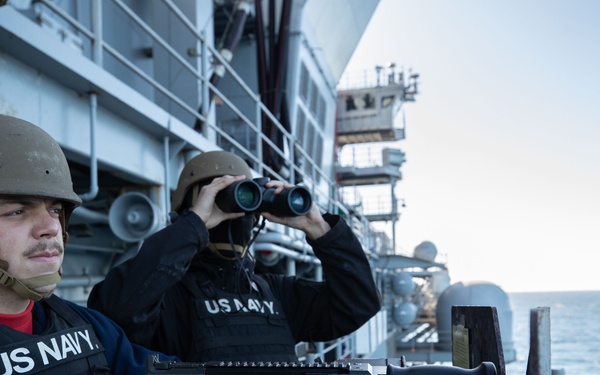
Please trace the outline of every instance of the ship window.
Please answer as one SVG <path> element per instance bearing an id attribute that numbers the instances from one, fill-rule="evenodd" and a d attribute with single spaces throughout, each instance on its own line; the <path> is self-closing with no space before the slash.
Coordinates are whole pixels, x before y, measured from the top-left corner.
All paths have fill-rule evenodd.
<path id="1" fill-rule="evenodd" d="M 300 71 L 299 86 L 300 90 L 299 92 L 300 96 L 305 102 L 308 100 L 309 84 L 309 78 L 308 71 L 304 63 L 301 63 Z"/>
<path id="2" fill-rule="evenodd" d="M 306 174 L 310 176 L 318 182 L 321 178 L 321 175 L 317 171 L 315 167 L 321 164 L 322 160 L 323 150 L 323 140 L 320 133 L 313 127 L 311 122 L 307 122 L 307 134 L 305 140 L 305 150 L 310 156 L 314 163 L 306 163 L 304 166 L 304 170 Z"/>
<path id="3" fill-rule="evenodd" d="M 313 138 L 314 136 L 314 128 L 310 122 L 309 122 L 306 130 L 306 134 L 304 147 L 306 151 L 311 157 L 311 159 L 314 155 L 313 156 L 314 142 Z"/>
<path id="4" fill-rule="evenodd" d="M 326 110 L 326 103 L 322 96 L 320 94 L 319 96 L 319 101 L 317 117 L 318 124 L 322 130 L 325 126 Z"/>
<path id="5" fill-rule="evenodd" d="M 310 110 L 313 115 L 317 115 L 317 106 L 319 97 L 319 93 L 314 81 L 310 80 Z"/>
<path id="6" fill-rule="evenodd" d="M 316 132 L 315 137 L 315 157 L 314 155 L 315 164 L 319 165 L 322 163 L 323 151 L 323 140 L 320 134 Z M 320 174 L 317 174 L 316 176 L 317 182 L 320 178 Z"/>
<path id="7" fill-rule="evenodd" d="M 309 121 L 306 131 L 306 137 L 305 137 L 303 146 L 306 152 L 310 155 L 311 159 L 314 157 L 312 153 L 312 147 L 314 143 L 312 138 L 314 133 L 313 127 L 311 125 Z M 312 174 L 313 168 L 312 163 L 306 163 L 304 167 L 305 173 L 310 176 L 312 176 Z"/>
<path id="8" fill-rule="evenodd" d="M 389 95 L 391 96 L 386 96 L 382 97 L 381 102 L 381 107 L 384 108 L 389 107 L 394 101 L 395 96 L 393 95 Z"/>
<path id="9" fill-rule="evenodd" d="M 354 98 L 352 95 L 348 95 L 346 98 L 346 111 L 352 111 L 357 109 L 356 103 Z"/>
<path id="10" fill-rule="evenodd" d="M 323 153 L 323 141 L 321 133 L 326 124 L 327 114 L 327 102 L 319 90 L 315 81 L 311 78 L 308 70 L 305 64 L 301 62 L 300 66 L 299 83 L 299 100 L 297 111 L 295 129 L 295 135 L 298 142 L 310 160 L 304 160 L 300 155 L 296 165 L 301 167 L 306 175 L 310 176 L 318 182 L 321 178 L 315 167 L 319 165 L 322 161 Z"/>
<path id="11" fill-rule="evenodd" d="M 375 108 L 375 99 L 370 93 L 366 93 L 363 97 L 362 100 L 363 98 L 364 109 L 370 109 Z"/>
<path id="12" fill-rule="evenodd" d="M 306 118 L 305 114 L 301 107 L 298 107 L 297 113 L 296 126 L 296 138 L 301 140 L 304 139 L 304 133 Z"/>

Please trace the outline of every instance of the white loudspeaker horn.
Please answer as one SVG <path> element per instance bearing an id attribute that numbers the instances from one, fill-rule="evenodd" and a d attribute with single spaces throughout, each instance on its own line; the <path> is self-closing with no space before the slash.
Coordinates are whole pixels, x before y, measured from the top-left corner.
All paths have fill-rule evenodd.
<path id="1" fill-rule="evenodd" d="M 153 204 L 145 195 L 135 192 L 130 192 L 122 195 L 114 201 L 109 210 L 109 225 L 113 233 L 122 240 L 128 242 L 136 242 L 144 239 L 160 229 L 162 213 L 159 207 Z"/>

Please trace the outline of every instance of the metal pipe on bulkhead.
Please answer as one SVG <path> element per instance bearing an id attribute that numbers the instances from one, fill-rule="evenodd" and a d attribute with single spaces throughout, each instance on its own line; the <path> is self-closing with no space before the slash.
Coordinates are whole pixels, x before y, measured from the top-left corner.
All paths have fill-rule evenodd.
<path id="1" fill-rule="evenodd" d="M 101 67 L 103 66 L 103 61 L 102 46 L 103 42 L 102 19 L 102 0 L 92 0 L 92 31 L 94 36 L 92 46 L 92 58 L 95 63 Z"/>
<path id="2" fill-rule="evenodd" d="M 164 185 L 165 207 L 165 222 L 168 223 L 169 221 L 169 214 L 171 210 L 170 201 L 170 161 L 169 154 L 170 150 L 169 143 L 169 139 L 170 139 L 168 135 L 166 135 L 163 140 L 164 151 L 165 171 L 165 180 Z M 170 128 L 170 118 L 168 127 Z"/>
<path id="3" fill-rule="evenodd" d="M 97 95 L 94 91 L 89 93 L 90 105 L 90 190 L 86 193 L 78 195 L 84 201 L 88 201 L 94 199 L 97 195 L 99 190 L 98 181 L 98 168 L 96 152 L 96 144 L 95 140 L 97 116 Z"/>

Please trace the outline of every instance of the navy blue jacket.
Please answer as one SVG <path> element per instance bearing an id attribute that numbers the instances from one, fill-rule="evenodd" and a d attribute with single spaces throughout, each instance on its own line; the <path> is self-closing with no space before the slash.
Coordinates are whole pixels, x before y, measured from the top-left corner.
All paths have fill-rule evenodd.
<path id="1" fill-rule="evenodd" d="M 175 357 L 168 357 L 155 351 L 151 351 L 129 341 L 124 331 L 114 322 L 97 311 L 81 306 L 69 301 L 63 300 L 63 301 L 93 327 L 96 335 L 104 347 L 106 359 L 111 369 L 111 373 L 127 375 L 142 374 L 146 374 L 145 361 L 148 355 L 159 354 L 159 360 L 179 360 Z M 40 303 L 36 302 L 32 310 L 33 320 L 33 334 L 39 334 L 43 332 L 46 326 L 47 315 L 45 309 Z"/>
<path id="2" fill-rule="evenodd" d="M 185 361 L 204 362 L 221 358 L 198 358 L 189 354 L 192 337 L 191 326 L 196 314 L 190 314 L 191 308 L 204 303 L 195 299 L 182 283 L 182 279 L 188 272 L 199 280 L 209 277 L 215 286 L 229 292 L 235 292 L 236 285 L 242 285 L 246 274 L 234 270 L 237 262 L 211 261 L 211 252 L 205 250 L 209 241 L 209 233 L 203 222 L 196 214 L 188 213 L 180 216 L 178 220 L 147 239 L 136 256 L 111 270 L 103 281 L 94 286 L 88 300 L 88 306 L 102 312 L 113 319 L 124 328 L 131 340 L 168 354 L 175 355 Z M 359 328 L 380 310 L 379 297 L 370 266 L 360 243 L 346 222 L 340 216 L 325 214 L 324 218 L 332 229 L 320 238 L 307 241 L 322 262 L 324 282 L 309 281 L 298 277 L 271 274 L 257 275 L 249 268 L 252 279 L 262 278 L 269 288 L 272 295 L 280 302 L 293 338 L 298 342 L 329 341 L 350 333 Z M 247 360 L 242 355 L 238 360 Z M 272 360 L 266 356 L 263 360 Z"/>

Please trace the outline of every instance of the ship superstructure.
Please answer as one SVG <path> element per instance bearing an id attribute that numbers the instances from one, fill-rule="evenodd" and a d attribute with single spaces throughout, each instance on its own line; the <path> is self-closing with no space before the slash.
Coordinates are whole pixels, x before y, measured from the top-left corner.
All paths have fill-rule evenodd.
<path id="1" fill-rule="evenodd" d="M 374 277 L 382 293 L 384 308 L 358 332 L 329 343 L 303 343 L 296 348 L 301 358 L 386 357 L 397 355 L 396 337 L 419 319 L 432 319 L 431 305 L 449 280 L 433 275 L 447 275 L 446 267 L 426 250 L 408 256 L 396 254 L 394 223 L 399 219 L 398 200 L 392 189 L 401 178 L 400 167 L 404 162 L 404 152 L 394 147 L 382 148 L 378 165 L 344 164 L 339 156 L 354 145 L 404 139 L 401 105 L 415 99 L 418 76 L 399 71 L 375 69 L 380 81 L 338 90 L 342 74 L 380 0 L 315 0 L 89 0 L 0 0 L 0 113 L 16 116 L 40 125 L 57 140 L 67 155 L 76 191 L 84 201 L 71 218 L 62 280 L 58 292 L 62 297 L 84 304 L 91 287 L 103 278 L 110 268 L 135 255 L 144 239 L 170 222 L 170 197 L 185 162 L 198 153 L 222 148 L 243 157 L 257 174 L 307 187 L 322 210 L 342 214 L 352 225 L 373 265 Z M 263 271 L 292 274 L 319 280 L 323 278 L 320 263 L 298 232 L 268 223 L 251 250 Z M 357 195 L 356 185 L 380 184 L 390 187 L 389 208 L 373 211 L 365 210 L 364 200 Z M 374 222 L 392 222 L 392 232 L 375 227 Z M 398 286 L 415 281 L 416 285 L 408 289 Z"/>

